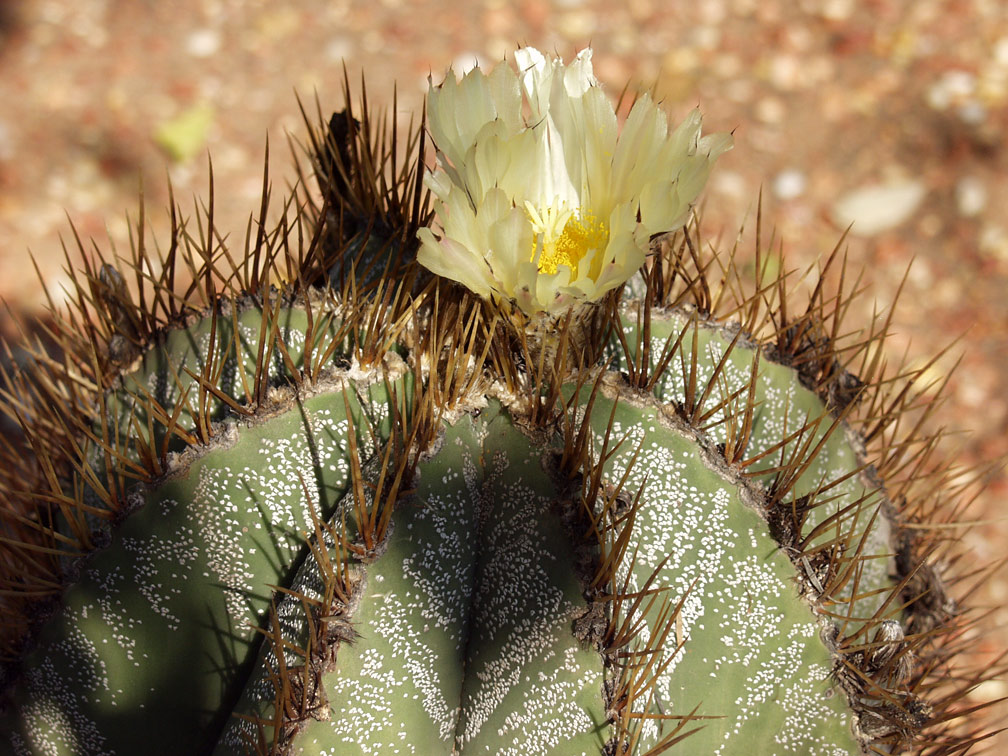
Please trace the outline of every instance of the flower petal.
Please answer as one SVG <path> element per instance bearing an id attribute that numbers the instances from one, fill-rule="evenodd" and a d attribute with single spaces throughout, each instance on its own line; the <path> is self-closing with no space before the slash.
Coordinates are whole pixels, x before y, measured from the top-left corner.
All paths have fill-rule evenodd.
<path id="1" fill-rule="evenodd" d="M 553 66 L 536 48 L 526 47 L 516 51 L 514 55 L 517 65 L 522 88 L 528 100 L 531 111 L 531 124 L 539 121 L 548 108 Z"/>
<path id="2" fill-rule="evenodd" d="M 663 112 L 656 108 L 646 93 L 636 101 L 619 136 L 613 162 L 614 195 L 625 199 L 639 192 L 648 177 L 658 178 L 663 171 L 659 157 L 666 142 L 667 132 L 667 122 Z"/>
<path id="3" fill-rule="evenodd" d="M 600 259 L 599 269 L 595 274 L 596 296 L 600 296 L 624 282 L 644 264 L 646 248 L 639 244 L 636 238 L 636 214 L 632 203 L 625 203 L 614 210 L 610 217 L 610 240 L 604 254 Z"/>
<path id="4" fill-rule="evenodd" d="M 487 85 L 496 110 L 496 117 L 502 120 L 508 132 L 513 133 L 519 130 L 524 125 L 521 112 L 522 97 L 520 84 L 517 76 L 510 66 L 502 64 L 496 66 L 487 78 Z"/>
<path id="5" fill-rule="evenodd" d="M 694 110 L 670 133 L 666 116 L 646 94 L 637 99 L 620 134 L 614 109 L 594 78 L 591 49 L 582 50 L 570 65 L 526 46 L 515 53 L 516 70 L 501 64 L 488 74 L 475 69 L 458 81 L 451 74 L 440 87 L 430 87 L 428 124 L 437 149 L 437 169 L 424 180 L 435 198 L 435 212 L 440 231 L 422 230 L 418 261 L 436 273 L 457 280 L 482 296 L 510 300 L 527 313 L 562 311 L 577 301 L 594 301 L 624 282 L 643 265 L 651 235 L 683 223 L 716 158 L 731 146 L 730 135 L 701 136 L 701 116 Z"/>
<path id="6" fill-rule="evenodd" d="M 654 234 L 672 230 L 683 225 L 688 213 L 690 200 L 683 201 L 677 191 L 677 179 L 652 183 L 645 186 L 641 193 L 640 200 L 640 210 L 641 224 L 646 230 L 648 234 Z"/>
<path id="7" fill-rule="evenodd" d="M 465 151 L 475 142 L 476 135 L 497 116 L 497 109 L 485 76 L 477 67 L 464 76 L 459 85 L 455 111 L 456 127 L 460 143 Z"/>
<path id="8" fill-rule="evenodd" d="M 418 262 L 435 274 L 459 282 L 481 297 L 488 298 L 495 285 L 488 266 L 484 260 L 473 255 L 469 249 L 450 238 L 437 239 L 429 228 L 422 228 L 417 232 L 422 245 L 417 254 Z"/>
<path id="9" fill-rule="evenodd" d="M 517 208 L 512 209 L 493 224 L 488 230 L 489 248 L 487 259 L 502 291 L 515 291 L 518 285 L 518 271 L 523 262 L 527 263 L 534 245 L 534 238 L 530 222 L 525 212 Z"/>
<path id="10" fill-rule="evenodd" d="M 591 207 L 596 217 L 607 217 L 615 205 L 611 185 L 613 160 L 616 151 L 618 126 L 615 111 L 604 92 L 598 88 L 593 88 L 586 93 L 581 102 L 583 107 L 583 128 L 582 141 L 585 166 L 582 193 L 582 200 Z"/>
<path id="11" fill-rule="evenodd" d="M 570 283 L 571 277 L 571 270 L 566 266 L 558 266 L 556 273 L 550 274 L 539 272 L 536 282 L 535 292 L 538 306 L 548 312 L 556 312 L 558 308 L 557 298 L 561 294 L 560 289 L 567 287 Z"/>
<path id="12" fill-rule="evenodd" d="M 453 184 L 446 171 L 433 172 L 427 171 L 424 175 L 423 180 L 424 186 L 429 189 L 434 196 L 444 201 L 447 197 Z"/>
<path id="13" fill-rule="evenodd" d="M 569 65 L 564 68 L 563 81 L 566 92 L 569 97 L 582 97 L 590 88 L 598 86 L 598 82 L 593 75 L 592 56 L 592 48 L 586 48 L 579 52 L 575 60 Z"/>

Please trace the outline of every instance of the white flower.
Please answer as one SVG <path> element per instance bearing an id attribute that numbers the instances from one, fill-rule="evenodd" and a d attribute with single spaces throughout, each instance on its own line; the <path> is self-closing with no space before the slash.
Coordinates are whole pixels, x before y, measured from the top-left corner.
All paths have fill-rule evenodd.
<path id="1" fill-rule="evenodd" d="M 643 264 L 650 236 L 682 226 L 717 157 L 733 145 L 729 134 L 700 137 L 701 117 L 696 109 L 669 135 L 665 115 L 646 94 L 637 99 L 619 135 L 615 110 L 593 76 L 590 49 L 584 49 L 570 65 L 546 57 L 531 47 L 515 52 L 518 73 L 502 62 L 488 75 L 476 68 L 457 82 L 452 74 L 428 95 L 428 126 L 437 151 L 438 169 L 425 175 L 425 182 L 436 198 L 437 229 L 420 229 L 419 262 L 436 274 L 458 281 L 482 297 L 515 301 L 526 314 L 560 312 L 578 301 L 594 301 L 627 280 Z"/>

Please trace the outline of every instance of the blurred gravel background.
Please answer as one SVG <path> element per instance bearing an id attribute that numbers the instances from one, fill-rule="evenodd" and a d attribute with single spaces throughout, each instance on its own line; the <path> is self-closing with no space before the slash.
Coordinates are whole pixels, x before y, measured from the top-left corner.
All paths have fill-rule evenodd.
<path id="1" fill-rule="evenodd" d="M 207 154 L 212 154 L 216 188 L 216 225 L 239 241 L 260 194 L 263 147 L 270 137 L 273 183 L 278 191 L 291 176 L 285 134 L 303 135 L 295 91 L 310 103 L 316 92 L 325 113 L 340 108 L 344 61 L 355 89 L 364 71 L 371 102 L 389 107 L 397 84 L 399 118 L 419 113 L 429 72 L 438 80 L 448 66 L 492 65 L 521 42 L 568 57 L 591 42 L 597 75 L 615 96 L 629 80 L 633 88 L 654 87 L 676 120 L 699 103 L 709 131 L 735 130 L 736 149 L 720 160 L 705 195 L 707 235 L 730 245 L 747 218 L 742 247 L 750 250 L 757 194 L 763 187 L 765 226 L 774 226 L 789 267 L 804 268 L 828 253 L 847 224 L 855 223 L 848 243 L 851 270 L 862 271 L 870 294 L 850 316 L 849 325 L 866 324 L 876 302 L 887 307 L 912 260 L 891 340 L 892 359 L 919 365 L 958 336 L 960 341 L 934 368 L 937 376 L 963 357 L 938 416 L 939 422 L 970 431 L 956 440 L 965 464 L 1008 453 L 1008 156 L 1008 4 L 1000 0 L 870 0 L 538 1 L 473 0 L 456 3 L 401 0 L 272 2 L 228 0 L 0 0 L 0 295 L 16 313 L 37 313 L 43 295 L 28 259 L 32 251 L 53 294 L 66 279 L 60 237 L 68 237 L 71 218 L 82 238 L 128 250 L 127 213 L 135 217 L 141 178 L 153 236 L 166 239 L 167 173 L 184 208 L 207 191 Z M 965 536 L 979 563 L 1004 556 L 1008 545 L 1004 476 L 997 477 L 968 516 L 988 522 Z M 999 629 L 981 653 L 985 659 L 1008 645 L 1008 581 L 1003 573 L 981 591 Z M 973 693 L 978 702 L 1008 694 L 1008 684 L 992 682 Z M 991 753 L 1008 753 L 1008 738 L 991 742 Z M 1 317 L 0 330 L 10 336 L 11 320 Z"/>

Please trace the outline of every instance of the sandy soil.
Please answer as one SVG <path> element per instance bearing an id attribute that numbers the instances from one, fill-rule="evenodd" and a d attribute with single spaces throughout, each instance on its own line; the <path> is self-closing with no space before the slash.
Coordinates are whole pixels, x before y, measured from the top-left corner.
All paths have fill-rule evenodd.
<path id="1" fill-rule="evenodd" d="M 141 180 L 154 234 L 165 239 L 168 174 L 180 199 L 207 194 L 207 153 L 213 154 L 218 226 L 240 236 L 260 191 L 263 148 L 268 136 L 274 157 L 271 175 L 276 187 L 288 180 L 285 134 L 303 134 L 295 91 L 310 102 L 316 92 L 324 112 L 339 108 L 344 64 L 356 90 L 363 71 L 371 101 L 389 107 L 397 85 L 399 118 L 418 113 L 430 72 L 438 79 L 449 65 L 492 64 L 521 42 L 568 56 L 591 41 L 597 76 L 616 94 L 627 84 L 653 88 L 676 118 L 700 104 L 709 130 L 735 130 L 736 149 L 721 160 L 706 193 L 706 229 L 730 242 L 747 215 L 749 234 L 758 191 L 790 267 L 804 268 L 828 253 L 849 221 L 856 221 L 848 241 L 850 268 L 863 271 L 868 292 L 850 322 L 866 324 L 875 302 L 887 307 L 912 261 L 894 324 L 891 357 L 919 365 L 958 336 L 960 341 L 932 370 L 940 377 L 962 356 L 937 422 L 969 431 L 956 452 L 966 466 L 1008 452 L 1008 157 L 1008 5 L 997 0 L 717 0 L 693 2 L 566 0 L 473 0 L 463 3 L 398 0 L 312 2 L 100 0 L 0 0 L 0 294 L 17 313 L 37 312 L 43 297 L 27 256 L 33 252 L 49 289 L 58 297 L 70 217 L 82 238 L 128 250 L 127 214 L 135 215 Z M 1004 556 L 1008 528 L 1001 502 L 1008 488 L 1003 474 L 993 480 L 968 517 L 989 522 L 965 535 L 979 562 Z M 982 590 L 1000 628 L 1008 627 L 1008 581 L 1003 574 Z M 1008 694 L 1008 684 L 992 683 L 974 693 L 978 702 Z M 1008 647 L 1008 631 L 1000 630 L 984 652 Z M 993 752 L 1008 752 L 1008 738 L 992 743 Z M 170 149 L 165 135 L 191 137 Z"/>

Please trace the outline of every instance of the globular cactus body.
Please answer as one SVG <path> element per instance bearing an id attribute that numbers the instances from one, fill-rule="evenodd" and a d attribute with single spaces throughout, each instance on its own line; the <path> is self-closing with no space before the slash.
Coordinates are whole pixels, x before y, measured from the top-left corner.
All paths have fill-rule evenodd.
<path id="1" fill-rule="evenodd" d="M 588 641 L 603 631 L 577 622 L 592 618 L 585 599 L 593 560 L 575 534 L 578 494 L 556 468 L 563 437 L 519 432 L 506 407 L 480 393 L 466 399 L 482 409 L 456 418 L 416 468 L 415 491 L 397 507 L 379 557 L 344 567 L 351 590 L 330 641 L 335 661 L 299 665 L 318 678 L 312 706 L 296 728 L 296 753 L 384 753 L 600 753 L 609 737 L 604 701 L 605 659 Z M 155 738 L 198 753 L 222 733 L 214 753 L 240 753 L 257 735 L 251 718 L 232 718 L 231 710 L 269 722 L 275 690 L 267 672 L 279 664 L 256 644 L 276 583 L 295 591 L 278 600 L 288 641 L 304 649 L 307 630 L 298 595 L 323 596 L 316 559 L 297 554 L 324 516 L 335 526 L 352 514 L 350 504 L 336 505 L 351 484 L 350 434 L 364 450 L 387 439 L 392 387 L 404 394 L 405 382 L 377 383 L 383 372 L 373 369 L 370 382 L 335 372 L 303 398 L 281 397 L 268 420 L 226 426 L 211 448 L 177 465 L 115 533 L 113 546 L 94 556 L 33 661 L 21 714 L 26 732 L 66 753 L 134 752 Z M 572 424 L 579 416 L 592 449 L 621 439 L 599 472 L 640 496 L 616 579 L 630 596 L 661 585 L 676 607 L 643 600 L 629 615 L 642 646 L 662 632 L 667 657 L 654 667 L 654 706 L 668 713 L 695 711 L 710 717 L 688 743 L 710 753 L 732 753 L 731 744 L 776 733 L 781 752 L 850 753 L 855 747 L 844 693 L 831 678 L 833 659 L 820 637 L 825 630 L 798 589 L 811 586 L 769 533 L 763 489 L 716 455 L 742 417 L 719 399 L 733 396 L 753 410 L 746 455 L 789 459 L 802 443 L 823 441 L 825 426 L 796 435 L 810 420 L 834 421 L 818 397 L 799 383 L 793 369 L 756 361 L 755 350 L 732 345 L 713 330 L 681 316 L 650 319 L 654 353 L 679 334 L 696 334 L 697 362 L 682 342 L 666 374 L 651 394 L 631 389 L 617 370 L 601 375 L 595 397 L 584 384 L 563 386 Z M 837 432 L 829 437 L 795 485 L 796 498 L 858 470 L 856 455 Z M 234 334 L 207 319 L 173 336 L 143 362 L 158 365 L 181 343 L 175 359 L 193 373 L 206 368 L 210 329 L 225 343 Z M 703 432 L 682 422 L 674 408 L 685 401 L 691 369 L 699 386 L 723 379 L 706 404 L 725 404 Z M 159 367 L 123 381 L 134 397 L 141 383 L 177 395 L 190 383 L 167 382 Z M 285 353 L 302 365 L 304 334 L 289 327 L 298 318 L 283 310 Z M 830 509 L 838 512 L 864 493 L 853 477 Z M 869 508 L 859 508 L 844 532 L 863 530 Z M 663 722 L 644 728 L 644 743 L 675 727 Z M 879 559 L 873 585 L 884 588 L 889 571 Z M 231 364 L 219 385 L 232 388 L 240 370 Z M 335 561 L 349 559 L 328 539 L 320 539 Z M 879 524 L 871 534 L 883 555 L 887 540 Z M 119 723 L 120 711 L 142 718 L 143 726 Z"/>
<path id="2" fill-rule="evenodd" d="M 923 394 L 879 378 L 882 329 L 843 347 L 839 322 L 850 295 L 827 296 L 821 283 L 797 315 L 786 277 L 764 282 L 759 248 L 754 292 L 743 295 L 733 258 L 696 253 L 695 230 L 651 239 L 651 258 L 628 290 L 607 287 L 602 301 L 542 319 L 496 297 L 485 301 L 416 268 L 416 230 L 430 219 L 418 187 L 423 154 L 399 170 L 382 142 L 349 114 L 330 122 L 328 141 L 311 134 L 325 201 L 259 236 L 219 289 L 219 244 L 174 231 L 199 282 L 178 296 L 173 271 L 153 280 L 143 253 L 131 265 L 141 296 L 137 306 L 114 266 L 90 265 L 78 282 L 83 339 L 61 331 L 70 371 L 37 352 L 35 366 L 7 379 L 8 410 L 22 425 L 24 477 L 6 520 L 3 586 L 15 620 L 3 646 L 11 680 L 4 752 L 16 754 L 505 754 L 618 756 L 659 753 L 760 754 L 957 753 L 976 735 L 955 730 L 957 700 L 985 674 L 944 674 L 964 626 L 932 561 L 921 558 L 936 545 L 905 526 L 923 510 L 906 504 L 916 474 L 928 466 L 934 439 L 894 431 Z M 73 406 L 67 420 L 47 421 L 44 410 L 58 394 Z M 49 622 L 39 598 L 57 596 L 71 582 Z M 401 170 L 390 188 L 376 178 Z M 714 271 L 727 272 L 714 292 Z"/>

